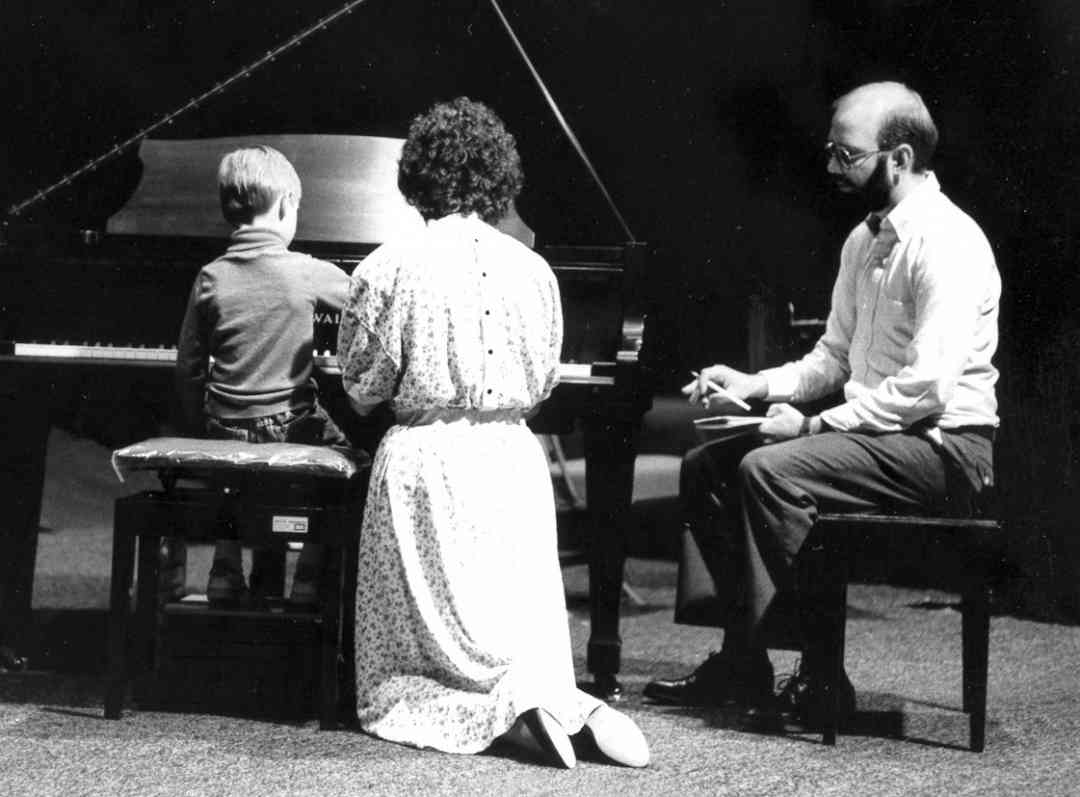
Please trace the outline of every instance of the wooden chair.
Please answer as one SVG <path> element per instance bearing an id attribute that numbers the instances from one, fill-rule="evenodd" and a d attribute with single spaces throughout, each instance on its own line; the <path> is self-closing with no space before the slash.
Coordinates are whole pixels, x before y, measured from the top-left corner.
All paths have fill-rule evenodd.
<path id="1" fill-rule="evenodd" d="M 991 582 L 1000 563 L 1005 531 L 1001 521 L 982 517 L 940 517 L 840 513 L 819 515 L 813 541 L 821 552 L 817 594 L 811 598 L 821 610 L 816 615 L 820 626 L 808 635 L 821 643 L 820 658 L 830 676 L 825 684 L 826 718 L 823 728 L 823 742 L 829 745 L 835 745 L 838 727 L 837 696 L 844 665 L 847 585 L 852 553 L 872 535 L 894 535 L 898 532 L 922 531 L 931 534 L 964 555 L 965 568 L 958 575 L 962 617 L 962 709 L 969 714 L 970 746 L 973 752 L 982 752 L 985 744 Z"/>

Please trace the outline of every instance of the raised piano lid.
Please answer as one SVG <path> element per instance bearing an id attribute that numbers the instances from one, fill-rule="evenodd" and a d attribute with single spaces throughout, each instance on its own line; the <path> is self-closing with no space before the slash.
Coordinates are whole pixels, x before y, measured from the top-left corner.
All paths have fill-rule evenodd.
<path id="1" fill-rule="evenodd" d="M 107 231 L 112 234 L 226 238 L 231 230 L 222 217 L 217 201 L 216 174 L 222 155 L 241 146 L 263 143 L 281 151 L 293 164 L 301 178 L 303 194 L 296 238 L 300 242 L 366 243 L 377 244 L 418 228 L 423 222 L 418 212 L 404 200 L 397 187 L 397 169 L 404 138 L 315 134 L 294 134 L 183 140 L 144 140 L 139 147 L 144 172 L 137 189 L 125 205 L 108 220 Z M 512 207 L 496 227 L 532 248 L 535 243 L 535 235 Z"/>
<path id="2" fill-rule="evenodd" d="M 404 200 L 396 185 L 397 165 L 404 140 L 387 137 L 313 134 L 267 135 L 186 140 L 148 139 L 141 142 L 139 154 L 144 166 L 139 186 L 123 208 L 109 219 L 106 230 L 111 234 L 178 237 L 227 238 L 231 229 L 222 217 L 217 199 L 216 174 L 222 155 L 243 145 L 266 144 L 282 152 L 294 165 L 302 181 L 303 192 L 296 241 L 347 243 L 379 243 L 419 227 L 423 223 L 419 213 Z"/>

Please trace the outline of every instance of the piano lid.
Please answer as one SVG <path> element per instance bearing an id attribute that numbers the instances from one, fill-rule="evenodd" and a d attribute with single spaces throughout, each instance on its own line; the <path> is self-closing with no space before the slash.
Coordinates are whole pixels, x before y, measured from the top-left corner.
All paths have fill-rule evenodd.
<path id="1" fill-rule="evenodd" d="M 279 150 L 293 163 L 300 177 L 303 190 L 296 241 L 347 243 L 379 243 L 422 226 L 421 215 L 404 200 L 397 187 L 397 166 L 404 140 L 388 137 L 311 134 L 296 134 L 181 140 L 144 140 L 138 148 L 144 171 L 137 189 L 124 206 L 107 221 L 108 233 L 145 236 L 228 238 L 231 228 L 221 215 L 215 178 L 222 155 L 241 146 L 264 144 Z"/>

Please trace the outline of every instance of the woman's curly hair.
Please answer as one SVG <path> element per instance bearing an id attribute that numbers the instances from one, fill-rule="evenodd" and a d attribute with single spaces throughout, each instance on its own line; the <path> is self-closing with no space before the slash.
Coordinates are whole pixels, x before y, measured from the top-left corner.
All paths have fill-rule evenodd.
<path id="1" fill-rule="evenodd" d="M 474 212 L 486 222 L 494 223 L 506 214 L 512 201 L 521 190 L 524 178 L 515 140 L 495 113 L 483 103 L 460 97 L 451 101 L 438 104 L 412 121 L 399 163 L 398 186 L 407 201 L 416 208 L 427 221 L 456 213 L 467 215 Z"/>

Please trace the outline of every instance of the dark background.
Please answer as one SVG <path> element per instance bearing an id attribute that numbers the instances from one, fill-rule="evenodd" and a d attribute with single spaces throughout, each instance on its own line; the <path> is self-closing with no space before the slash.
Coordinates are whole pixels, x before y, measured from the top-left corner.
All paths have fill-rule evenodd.
<path id="1" fill-rule="evenodd" d="M 1080 606 L 1080 541 L 1075 533 L 1078 414 L 1073 405 L 1077 372 L 1075 199 L 1080 192 L 1076 152 L 1080 137 L 1080 9 L 1070 0 L 975 4 L 937 0 L 744 0 L 698 4 L 652 0 L 505 0 L 504 10 L 637 238 L 654 247 L 647 287 L 651 311 L 645 352 L 658 371 L 660 390 L 675 389 L 690 368 L 718 360 L 747 365 L 747 310 L 754 297 L 776 321 L 770 328 L 779 339 L 788 301 L 800 316 L 824 314 L 840 244 L 863 210 L 829 193 L 820 156 L 831 100 L 862 81 L 903 79 L 922 93 L 943 134 L 935 168 L 947 193 L 980 222 L 994 246 L 1003 276 L 1000 477 L 1013 532 L 1018 605 L 1039 613 L 1075 616 Z M 492 104 L 519 139 L 528 180 L 519 210 L 542 243 L 614 243 L 624 237 L 485 0 L 371 0 L 157 135 L 177 138 L 298 132 L 404 135 L 410 118 L 437 100 L 465 94 Z M 0 151 L 0 200 L 6 208 L 145 127 L 341 5 L 335 0 L 290 3 L 208 0 L 171 4 L 148 0 L 39 0 L 5 3 L 1 12 L 5 146 Z M 24 218 L 98 227 L 122 203 L 139 170 L 133 151 L 24 213 Z"/>

